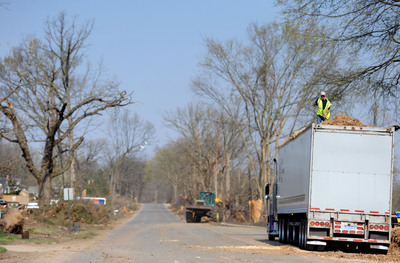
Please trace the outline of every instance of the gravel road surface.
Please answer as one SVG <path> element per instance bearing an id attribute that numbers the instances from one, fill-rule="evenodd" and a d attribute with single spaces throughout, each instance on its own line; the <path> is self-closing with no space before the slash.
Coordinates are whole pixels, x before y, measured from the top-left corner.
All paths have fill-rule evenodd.
<path id="1" fill-rule="evenodd" d="M 162 204 L 145 204 L 140 212 L 125 224 L 111 233 L 107 238 L 91 245 L 84 250 L 69 253 L 64 262 L 171 262 L 175 263 L 182 262 L 322 262 L 342 262 L 347 260 L 307 255 L 297 248 L 281 245 L 277 242 L 266 241 L 265 229 L 261 227 L 253 227 L 199 223 L 188 224 L 174 215 Z"/>

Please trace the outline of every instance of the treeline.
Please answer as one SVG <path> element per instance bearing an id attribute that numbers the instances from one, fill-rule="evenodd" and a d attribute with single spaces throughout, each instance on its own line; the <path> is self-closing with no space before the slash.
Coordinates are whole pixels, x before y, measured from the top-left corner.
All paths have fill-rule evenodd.
<path id="1" fill-rule="evenodd" d="M 133 104 L 132 92 L 121 91 L 119 81 L 114 78 L 108 78 L 101 61 L 95 66 L 87 59 L 88 40 L 93 28 L 93 21 L 78 23 L 77 18 L 70 18 L 63 11 L 55 17 L 46 19 L 43 37 L 26 36 L 19 45 L 11 48 L 9 54 L 0 60 L 0 135 L 1 139 L 0 158 L 1 165 L 0 176 L 11 179 L 19 177 L 23 178 L 22 183 L 27 186 L 36 185 L 38 198 L 41 203 L 48 203 L 53 198 L 61 199 L 64 187 L 73 187 L 77 196 L 84 194 L 110 197 L 112 205 L 118 195 L 136 199 L 142 196 L 145 161 L 137 158 L 137 153 L 147 144 L 152 142 L 154 135 L 154 125 L 142 120 L 137 114 L 130 113 L 126 106 Z M 89 138 L 99 136 L 107 135 L 106 139 Z"/>
<path id="2" fill-rule="evenodd" d="M 283 11 L 284 18 L 282 23 L 254 24 L 249 25 L 247 39 L 222 41 L 215 39 L 205 39 L 205 54 L 200 61 L 199 74 L 193 78 L 191 89 L 197 96 L 199 102 L 194 102 L 166 113 L 164 118 L 167 125 L 179 134 L 178 139 L 159 149 L 149 165 L 148 172 L 153 179 L 169 184 L 171 189 L 169 199 L 179 203 L 196 200 L 199 191 L 214 191 L 233 210 L 245 210 L 249 200 L 263 199 L 263 185 L 274 182 L 274 159 L 278 158 L 278 146 L 299 128 L 315 121 L 315 110 L 312 105 L 322 91 L 326 91 L 333 105 L 332 110 L 333 116 L 342 113 L 361 119 L 368 125 L 389 126 L 398 123 L 398 95 L 400 74 L 399 67 L 400 60 L 399 5 L 380 1 L 367 1 L 360 4 L 356 1 L 294 1 L 277 1 Z M 393 205 L 395 210 L 400 210 L 399 177 L 396 171 L 394 183 Z"/>

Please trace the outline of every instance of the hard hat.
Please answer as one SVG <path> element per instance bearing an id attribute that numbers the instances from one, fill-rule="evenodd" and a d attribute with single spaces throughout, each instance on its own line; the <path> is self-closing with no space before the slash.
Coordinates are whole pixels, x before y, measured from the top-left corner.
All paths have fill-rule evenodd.
<path id="1" fill-rule="evenodd" d="M 320 94 L 322 96 L 326 96 L 326 94 L 323 90 Z"/>

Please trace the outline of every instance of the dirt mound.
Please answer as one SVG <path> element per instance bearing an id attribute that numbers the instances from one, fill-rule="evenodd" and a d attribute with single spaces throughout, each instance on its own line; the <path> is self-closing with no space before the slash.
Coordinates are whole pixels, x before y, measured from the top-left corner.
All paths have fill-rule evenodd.
<path id="1" fill-rule="evenodd" d="M 0 220 L 0 227 L 3 232 L 10 233 L 18 234 L 22 233 L 23 229 L 24 220 L 22 215 L 21 214 L 21 210 L 15 209 L 8 209 L 6 213 L 4 214 L 4 218 Z"/>
<path id="2" fill-rule="evenodd" d="M 72 222 L 76 222 L 90 224 L 103 224 L 108 223 L 109 219 L 109 208 L 105 206 L 90 203 L 80 202 L 72 202 L 70 205 L 70 214 Z M 45 207 L 39 210 L 33 211 L 33 217 L 38 219 L 44 216 L 47 220 L 53 224 L 61 225 L 68 221 L 68 203 L 62 202 L 57 204 L 50 207 Z"/>
<path id="3" fill-rule="evenodd" d="M 99 224 L 105 223 L 109 220 L 107 209 L 105 209 L 105 207 L 99 205 L 91 204 L 82 204 L 76 203 L 71 209 L 71 218 L 73 222 L 78 222 L 90 224 L 94 223 Z"/>
<path id="4" fill-rule="evenodd" d="M 392 238 L 390 252 L 391 253 L 399 254 L 400 256 L 400 227 L 395 227 L 394 229 L 393 227 L 391 234 Z"/>
<path id="5" fill-rule="evenodd" d="M 51 207 L 46 214 L 47 217 L 51 217 L 56 218 L 60 212 L 67 210 L 67 203 L 61 202 Z"/>
<path id="6" fill-rule="evenodd" d="M 334 119 L 324 121 L 322 124 L 325 125 L 330 125 L 347 126 L 366 127 L 360 120 L 353 118 L 347 115 L 341 114 L 337 115 L 333 118 Z"/>

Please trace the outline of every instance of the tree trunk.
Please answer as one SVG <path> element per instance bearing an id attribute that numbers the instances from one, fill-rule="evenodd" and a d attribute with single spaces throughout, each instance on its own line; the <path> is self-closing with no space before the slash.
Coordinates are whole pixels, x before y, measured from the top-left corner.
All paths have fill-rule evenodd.
<path id="1" fill-rule="evenodd" d="M 251 169 L 249 165 L 248 168 L 248 175 L 249 191 L 249 201 L 253 200 L 253 190 L 251 176 Z"/>
<path id="2" fill-rule="evenodd" d="M 38 186 L 39 198 L 39 202 L 41 205 L 44 204 L 49 204 L 50 202 L 50 191 L 51 187 L 50 180 L 48 180 L 49 176 L 44 176 L 42 180 L 38 180 Z"/>
<path id="3" fill-rule="evenodd" d="M 265 200 L 266 199 L 262 198 L 263 194 L 263 189 L 265 185 L 267 182 L 267 163 L 268 149 L 268 145 L 265 139 L 264 138 L 261 142 L 261 152 L 260 169 L 259 184 L 258 189 L 259 199 L 260 197 L 263 201 L 263 206 L 265 206 Z"/>
<path id="4" fill-rule="evenodd" d="M 75 167 L 76 161 L 74 157 L 72 160 L 72 161 L 69 171 L 70 183 L 70 187 L 73 188 L 76 186 L 76 171 Z"/>
<path id="5" fill-rule="evenodd" d="M 225 201 L 229 202 L 229 204 L 231 200 L 229 199 L 231 198 L 230 195 L 230 154 L 228 151 L 226 154 L 226 163 L 225 168 L 226 166 L 225 177 L 225 193 L 226 193 L 225 197 Z"/>
<path id="6" fill-rule="evenodd" d="M 174 197 L 173 203 L 174 203 L 176 204 L 178 200 L 178 187 L 177 183 L 174 183 L 173 186 L 174 195 L 173 199 Z"/>
<path id="7" fill-rule="evenodd" d="M 216 197 L 218 197 L 218 170 L 217 165 L 219 164 L 215 163 L 214 166 L 213 172 L 214 184 L 214 189 Z"/>

